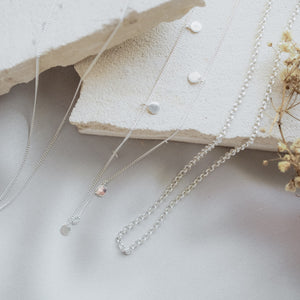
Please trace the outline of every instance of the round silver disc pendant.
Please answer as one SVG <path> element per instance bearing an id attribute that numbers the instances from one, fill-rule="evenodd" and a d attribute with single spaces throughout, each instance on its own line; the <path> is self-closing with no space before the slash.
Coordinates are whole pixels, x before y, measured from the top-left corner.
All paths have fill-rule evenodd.
<path id="1" fill-rule="evenodd" d="M 188 76 L 188 81 L 192 84 L 196 84 L 200 82 L 201 82 L 202 78 L 200 73 L 198 72 L 191 72 Z"/>
<path id="2" fill-rule="evenodd" d="M 151 114 L 155 115 L 159 112 L 160 108 L 160 106 L 158 102 L 151 102 L 151 103 L 147 105 L 147 111 Z"/>
<path id="3" fill-rule="evenodd" d="M 70 235 L 69 234 L 71 230 L 70 226 L 66 225 L 63 225 L 60 229 L 60 233 L 64 236 Z"/>
<path id="4" fill-rule="evenodd" d="M 202 29 L 202 24 L 200 22 L 196 21 L 192 22 L 189 26 L 188 24 L 188 27 L 193 33 L 199 33 Z"/>

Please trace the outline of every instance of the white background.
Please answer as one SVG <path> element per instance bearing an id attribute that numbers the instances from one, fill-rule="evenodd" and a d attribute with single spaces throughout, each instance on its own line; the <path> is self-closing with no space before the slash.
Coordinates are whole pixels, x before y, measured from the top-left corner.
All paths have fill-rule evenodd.
<path id="1" fill-rule="evenodd" d="M 116 233 L 133 218 L 147 208 L 160 194 L 176 173 L 202 146 L 180 143 L 170 143 L 113 182 L 105 198 L 95 200 L 80 224 L 66 237 L 60 236 L 59 229 L 84 195 L 91 180 L 120 140 L 116 138 L 79 135 L 75 128 L 67 124 L 55 148 L 28 188 L 26 188 L 14 204 L 0 214 L 0 300 L 10 300 L 145 299 L 224 299 L 295 300 L 300 299 L 300 233 L 300 199 L 292 194 L 284 192 L 284 185 L 290 178 L 289 174 L 281 175 L 275 165 L 266 168 L 261 165 L 261 160 L 276 157 L 272 152 L 245 151 L 212 174 L 178 205 L 165 224 L 148 242 L 131 256 L 125 256 L 119 253 L 114 241 Z M 27 130 L 26 120 L 30 119 L 34 87 L 32 82 L 15 87 L 8 95 L 0 96 L 0 135 L 1 139 L 0 156 L 0 185 L 2 190 L 14 173 L 21 158 L 25 146 Z M 30 161 L 35 161 L 64 114 L 78 81 L 75 71 L 71 68 L 55 68 L 41 75 L 37 126 L 34 134 L 33 151 Z M 130 140 L 109 171 L 118 168 L 150 147 L 156 141 L 144 141 Z M 223 153 L 226 148 L 218 148 L 193 171 L 193 176 Z M 187 176 L 185 183 L 194 177 Z"/>

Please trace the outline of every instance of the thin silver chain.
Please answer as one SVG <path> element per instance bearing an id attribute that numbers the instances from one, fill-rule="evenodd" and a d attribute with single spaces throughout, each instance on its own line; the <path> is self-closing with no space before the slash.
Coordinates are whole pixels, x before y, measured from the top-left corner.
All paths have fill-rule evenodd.
<path id="1" fill-rule="evenodd" d="M 49 25 L 57 0 L 53 0 L 52 4 L 45 22 L 42 23 L 41 31 L 38 36 L 35 42 L 36 46 L 35 53 L 36 51 L 35 66 L 35 78 L 34 99 L 33 104 L 32 115 L 29 127 L 28 132 L 27 140 L 25 150 L 20 164 L 14 176 L 7 185 L 3 191 L 0 195 L 0 201 L 4 200 L 8 194 L 14 186 L 23 170 L 26 164 L 31 148 L 31 144 L 32 136 L 35 125 L 35 120 L 37 101 L 39 81 L 39 72 L 40 54 L 41 56 L 40 50 L 40 46 L 45 33 Z"/>
<path id="2" fill-rule="evenodd" d="M 173 138 L 182 128 L 185 122 L 188 118 L 192 110 L 194 103 L 198 100 L 201 91 L 204 86 L 205 80 L 212 68 L 212 66 L 217 56 L 225 38 L 230 26 L 235 12 L 239 4 L 240 0 L 236 0 L 233 6 L 232 11 L 228 20 L 226 24 L 225 29 L 220 40 L 216 49 L 213 56 L 210 58 L 201 80 L 198 94 L 194 98 L 187 110 L 183 116 L 179 126 L 172 134 L 156 145 L 147 151 L 139 157 L 125 166 L 103 181 L 103 185 L 107 185 L 109 183 L 114 179 L 119 176 L 156 150 Z M 146 103 L 147 104 L 150 100 L 157 84 L 159 80 L 162 75 L 164 70 L 176 47 L 183 33 L 185 28 L 188 28 L 188 17 L 186 17 L 183 25 L 180 31 L 180 33 L 168 57 L 168 58 L 153 87 Z M 97 174 L 93 183 L 91 186 L 90 190 L 91 192 L 100 181 L 103 175 L 107 169 L 107 165 Z M 126 141 L 131 135 L 134 128 L 131 128 L 129 134 L 125 137 Z M 118 154 L 118 149 L 116 149 L 113 154 L 114 155 Z M 137 123 L 135 121 L 135 126 Z"/>
<path id="3" fill-rule="evenodd" d="M 47 158 L 51 150 L 53 149 L 65 123 L 70 113 L 78 93 L 83 82 L 97 62 L 102 54 L 104 52 L 123 23 L 125 16 L 126 11 L 128 6 L 129 0 L 125 0 L 124 3 L 119 21 L 110 35 L 106 41 L 103 45 L 98 53 L 93 59 L 91 63 L 81 78 L 78 84 L 72 99 L 66 112 L 63 118 L 56 131 L 48 143 L 45 149 L 35 164 L 33 169 L 31 173 L 26 177 L 24 183 L 19 185 L 16 193 L 10 198 L 0 206 L 0 212 L 14 202 L 23 191 L 30 183 L 35 174 L 38 170 L 43 164 Z M 0 202 L 6 200 L 10 191 L 15 185 L 19 176 L 21 174 L 27 159 L 31 145 L 31 141 L 32 131 L 34 126 L 36 114 L 36 107 L 38 87 L 38 75 L 37 78 L 35 88 L 35 98 L 33 111 L 31 125 L 27 145 L 23 159 L 21 164 L 14 178 L 10 182 L 7 186 L 4 191 L 0 196 Z M 36 71 L 38 74 L 39 66 L 39 54 L 37 50 L 36 65 Z M 43 23 L 43 32 L 47 24 L 47 23 Z"/>
<path id="4" fill-rule="evenodd" d="M 214 54 L 210 59 L 201 81 L 199 91 L 197 95 L 193 100 L 184 115 L 180 123 L 180 125 L 172 134 L 162 141 L 125 166 L 116 172 L 111 176 L 103 181 L 101 185 L 106 186 L 113 180 L 117 177 L 121 175 L 129 169 L 148 156 L 152 153 L 170 140 L 180 131 L 192 110 L 193 105 L 199 97 L 201 91 L 204 85 L 205 79 L 209 73 L 216 57 L 219 51 L 227 33 L 233 18 L 234 13 L 238 6 L 240 0 L 236 0 L 233 7 L 232 12 L 226 24 L 225 29 L 219 42 Z M 77 207 L 73 213 L 71 217 L 69 217 L 66 223 L 63 227 L 68 226 L 77 225 L 80 221 L 82 216 L 89 205 L 94 198 L 93 192 L 95 188 L 99 183 L 103 175 L 109 166 L 112 160 L 116 155 L 120 149 L 128 139 L 131 135 L 137 123 L 141 119 L 141 114 L 135 119 L 133 126 L 117 148 L 113 152 L 113 153 L 102 169 L 98 172 L 93 181 L 88 191 L 87 195 L 84 199 Z M 184 20 L 183 25 L 180 30 L 176 40 L 169 54 L 167 59 L 162 68 L 156 80 L 146 101 L 146 105 L 150 100 L 157 84 L 163 73 L 185 29 L 188 25 L 189 15 Z"/>
<path id="5" fill-rule="evenodd" d="M 154 202 L 144 213 L 140 215 L 127 225 L 117 234 L 116 243 L 120 251 L 124 254 L 129 255 L 138 247 L 145 243 L 162 224 L 165 220 L 167 216 L 177 204 L 193 190 L 201 182 L 210 174 L 228 160 L 251 145 L 254 141 L 257 135 L 263 115 L 265 109 L 270 100 L 274 83 L 279 70 L 281 55 L 282 52 L 278 49 L 275 55 L 274 64 L 266 91 L 254 123 L 250 137 L 246 142 L 228 151 L 209 167 L 198 176 L 172 200 L 168 204 L 156 221 L 143 235 L 127 247 L 123 242 L 123 237 L 131 231 L 138 225 L 145 220 L 157 210 L 179 183 L 184 176 L 210 151 L 215 148 L 215 146 L 221 142 L 231 124 L 238 107 L 241 103 L 246 90 L 248 87 L 248 83 L 252 76 L 257 59 L 258 51 L 260 47 L 260 42 L 265 28 L 265 24 L 272 5 L 273 0 L 268 0 L 261 20 L 258 27 L 254 47 L 246 77 L 239 96 L 233 107 L 230 111 L 229 115 L 222 130 L 213 142 L 205 147 L 193 157 L 175 177 L 163 192 L 159 199 Z M 300 4 L 299 0 L 287 24 L 286 29 L 291 30 L 294 23 L 299 12 Z"/>
<path id="6" fill-rule="evenodd" d="M 147 105 L 150 101 L 158 83 L 159 83 L 160 79 L 166 68 L 184 32 L 185 26 L 181 26 L 180 30 L 168 55 L 168 56 L 160 70 L 151 89 L 141 110 L 134 119 L 130 128 L 128 132 L 124 138 L 121 142 L 116 148 L 103 167 L 99 171 L 92 182 L 89 189 L 89 194 L 92 193 L 96 186 L 97 185 L 115 157 L 117 156 L 119 151 L 131 136 L 133 131 L 142 117 Z M 189 13 L 184 20 L 184 24 L 188 21 Z"/>

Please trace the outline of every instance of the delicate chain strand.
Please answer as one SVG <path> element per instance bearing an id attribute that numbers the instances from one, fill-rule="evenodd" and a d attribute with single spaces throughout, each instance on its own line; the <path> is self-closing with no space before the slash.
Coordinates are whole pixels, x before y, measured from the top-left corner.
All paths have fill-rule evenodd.
<path id="1" fill-rule="evenodd" d="M 48 26 L 50 22 L 50 19 L 53 13 L 57 0 L 54 0 L 48 14 L 46 21 L 42 25 L 42 29 L 36 41 L 36 48 L 35 71 L 35 80 L 34 99 L 33 104 L 32 115 L 28 131 L 27 141 L 26 145 L 21 162 L 14 177 L 12 178 L 3 191 L 0 196 L 0 201 L 4 200 L 5 198 L 14 186 L 22 172 L 24 168 L 28 158 L 30 152 L 31 146 L 31 141 L 33 132 L 35 125 L 35 120 L 37 101 L 39 81 L 39 71 L 40 53 L 40 49 L 39 47 L 41 43 L 43 35 L 47 30 Z"/>
<path id="2" fill-rule="evenodd" d="M 129 0 L 127 0 L 124 5 L 122 9 L 122 13 L 119 21 L 109 37 L 103 45 L 97 55 L 93 59 L 90 65 L 81 78 L 78 84 L 72 99 L 68 108 L 64 116 L 55 133 L 49 142 L 43 153 L 41 155 L 39 159 L 36 163 L 33 170 L 29 176 L 25 180 L 23 184 L 15 194 L 15 195 L 6 202 L 0 206 L 0 212 L 16 200 L 17 198 L 28 185 L 31 181 L 37 171 L 42 165 L 46 159 L 49 153 L 54 146 L 69 115 L 81 86 L 83 81 L 87 76 L 90 72 L 99 59 L 102 54 L 110 43 L 122 24 L 125 17 L 126 10 L 127 10 Z M 32 122 L 34 124 L 34 118 Z M 0 200 L 4 200 L 1 197 Z M 13 184 L 14 186 L 16 179 Z"/>
<path id="3" fill-rule="evenodd" d="M 153 213 L 174 189 L 182 178 L 199 160 L 202 157 L 209 151 L 209 145 L 204 148 L 204 151 L 200 151 L 178 174 L 172 181 L 158 200 L 144 213 L 139 216 L 122 229 L 117 235 L 116 240 L 117 245 L 121 252 L 125 254 L 131 254 L 136 248 L 144 243 L 161 225 L 170 211 L 186 196 L 206 177 L 216 169 L 238 153 L 246 148 L 253 143 L 257 135 L 260 124 L 263 117 L 263 113 L 270 99 L 272 91 L 272 86 L 274 85 L 276 76 L 277 76 L 280 64 L 281 51 L 279 49 L 275 56 L 274 65 L 261 107 L 259 109 L 257 117 L 252 129 L 252 132 L 248 141 L 239 146 L 232 149 L 226 153 L 197 177 L 180 193 L 179 193 L 175 199 L 171 200 L 160 216 L 153 225 L 143 236 L 127 247 L 123 244 L 123 236 L 125 235 L 149 216 Z M 263 32 L 265 23 L 271 7 L 272 1 L 270 0 L 267 3 L 267 8 L 264 14 L 263 19 L 259 28 L 258 33 L 259 37 Z M 298 13 L 299 13 L 300 2 L 299 0 L 292 15 L 288 22 L 287 30 L 291 29 Z M 223 129 L 215 141 L 224 136 L 224 132 L 228 129 L 228 122 L 229 118 L 226 123 Z M 251 56 L 255 60 L 258 53 L 255 49 L 255 56 Z M 233 115 L 231 110 L 229 117 L 234 116 Z M 214 148 L 216 143 L 210 144 L 214 146 L 210 149 Z M 242 88 L 243 93 L 245 89 Z M 237 107 L 235 103 L 234 108 Z"/>
<path id="4" fill-rule="evenodd" d="M 142 116 L 145 110 L 146 105 L 150 102 L 151 98 L 156 87 L 165 69 L 168 64 L 171 57 L 182 35 L 185 27 L 182 26 L 166 59 L 153 85 L 142 109 L 138 114 L 136 118 L 134 119 L 133 124 L 126 135 L 121 142 L 113 152 L 105 164 L 96 175 L 93 180 L 84 199 L 82 200 L 73 213 L 71 217 L 68 218 L 66 225 L 62 226 L 76 225 L 78 224 L 82 215 L 85 211 L 92 200 L 92 195 L 95 188 L 101 179 L 103 175 L 119 151 L 122 147 L 127 141 L 130 137 L 132 133 Z M 132 165 L 141 160 L 143 158 L 138 158 Z M 187 22 L 188 14 L 184 20 L 184 24 Z"/>
<path id="5" fill-rule="evenodd" d="M 122 147 L 127 141 L 130 137 L 134 129 L 141 118 L 145 110 L 145 106 L 148 104 L 157 85 L 161 76 L 163 73 L 178 43 L 183 32 L 183 26 L 177 36 L 168 56 L 161 69 L 156 79 L 152 88 L 151 89 L 144 106 L 142 110 L 138 114 L 136 118 L 134 119 L 133 124 L 126 135 L 121 142 L 113 152 L 105 164 L 96 175 L 93 180 L 89 188 L 86 196 L 82 202 L 78 206 L 73 213 L 71 217 L 67 220 L 67 225 L 75 225 L 79 223 L 81 216 L 88 206 L 92 200 L 91 196 L 96 186 L 99 182 L 112 161 L 116 156 L 119 151 Z M 187 15 L 184 22 L 186 22 L 188 17 Z"/>
<path id="6" fill-rule="evenodd" d="M 136 159 L 111 176 L 107 179 L 105 179 L 103 183 L 106 185 L 114 179 L 122 174 L 127 170 L 132 167 L 137 163 L 165 144 L 180 132 L 184 125 L 190 114 L 193 110 L 194 104 L 198 99 L 200 95 L 206 79 L 208 75 L 212 69 L 212 66 L 220 50 L 233 19 L 233 17 L 238 6 L 240 1 L 236 1 L 233 7 L 232 12 L 227 22 L 221 38 L 215 51 L 213 56 L 210 58 L 204 73 L 203 72 L 203 77 L 201 83 L 200 81 L 201 86 L 198 93 L 191 103 L 183 117 L 178 128 L 169 136 Z"/>
<path id="7" fill-rule="evenodd" d="M 113 152 L 112 154 L 104 166 L 97 174 L 92 182 L 88 193 L 92 193 L 94 189 L 99 182 L 105 172 L 124 144 L 125 144 L 132 134 L 133 131 L 140 120 L 144 112 L 145 112 L 146 106 L 150 101 L 157 85 L 170 60 L 171 57 L 179 41 L 182 36 L 184 30 L 184 26 L 182 26 L 169 53 L 167 58 L 164 63 L 151 89 L 149 94 L 146 99 L 145 103 L 135 119 L 134 118 L 133 124 L 129 130 L 127 134 L 123 139 L 122 141 Z M 188 18 L 188 16 L 187 15 L 184 22 L 185 24 Z"/>
<path id="8" fill-rule="evenodd" d="M 78 225 L 83 214 L 93 199 L 91 193 L 99 183 L 103 175 L 110 163 L 113 158 L 122 146 L 130 136 L 133 130 L 133 127 L 118 147 L 113 153 L 110 159 L 96 176 L 85 198 L 78 206 L 75 210 L 72 215 L 68 220 L 66 225 L 62 226 Z M 156 150 L 166 143 L 171 139 L 180 131 L 192 110 L 191 108 L 186 111 L 183 117 L 179 127 L 168 137 L 144 153 L 136 159 L 128 164 L 108 178 L 103 181 L 101 185 L 107 186 L 112 180 L 121 175 L 130 168 L 132 167 Z M 236 0 L 233 7 L 232 12 L 226 26 L 216 50 L 214 54 L 210 60 L 204 74 L 203 80 L 199 83 L 201 84 L 200 89 L 197 95 L 191 103 L 191 107 L 193 107 L 195 101 L 199 98 L 201 89 L 202 90 L 206 76 L 209 74 L 212 65 L 219 51 L 227 33 L 233 18 L 234 13 L 238 6 L 240 0 Z M 166 61 L 154 85 L 148 98 L 149 100 L 154 90 L 156 85 L 164 70 L 168 62 Z M 174 51 L 176 46 L 183 31 L 186 26 L 183 26 L 177 39 L 168 57 L 168 61 L 171 56 Z M 188 18 L 187 16 L 183 25 L 185 25 Z"/>
<path id="9" fill-rule="evenodd" d="M 137 163 L 174 137 L 182 128 L 192 109 L 189 109 L 184 116 L 180 126 L 177 130 L 164 140 L 145 153 L 135 160 L 126 166 L 103 182 L 107 183 L 118 176 Z M 212 65 L 219 51 L 227 33 L 233 18 L 234 12 L 232 13 L 227 23 L 224 31 L 221 38 L 216 50 L 213 55 L 210 59 L 208 63 L 207 67 L 203 75 L 203 79 L 200 83 L 201 85 L 200 90 L 197 95 L 191 103 L 192 108 L 194 103 L 199 97 L 201 89 L 202 90 L 205 79 L 209 73 Z M 138 122 L 140 119 L 141 115 L 134 121 L 134 126 L 129 132 L 120 145 L 113 153 L 107 164 L 102 168 L 96 176 L 94 181 L 89 190 L 91 192 L 96 186 L 100 181 L 111 161 L 117 154 L 119 150 L 131 135 Z M 183 26 L 169 55 L 156 80 L 154 85 L 151 90 L 142 112 L 144 112 L 145 108 L 152 96 L 156 86 L 176 47 L 183 33 L 185 26 Z M 237 9 L 240 0 L 236 0 L 233 7 L 233 12 Z M 186 17 L 184 21 L 184 25 L 186 25 L 188 17 Z"/>

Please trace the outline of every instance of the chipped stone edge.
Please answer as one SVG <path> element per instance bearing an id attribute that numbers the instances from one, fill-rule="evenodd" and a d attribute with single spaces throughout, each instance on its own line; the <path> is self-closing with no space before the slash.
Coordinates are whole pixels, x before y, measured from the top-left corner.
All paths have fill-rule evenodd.
<path id="1" fill-rule="evenodd" d="M 153 28 L 161 22 L 170 22 L 180 18 L 184 15 L 191 9 L 196 6 L 205 6 L 204 0 L 170 0 L 149 10 L 139 13 L 132 9 L 128 9 L 123 25 L 118 32 L 108 48 L 110 48 L 121 43 L 126 40 Z M 66 66 L 75 64 L 89 56 L 97 54 L 101 46 L 105 41 L 118 22 L 118 19 L 111 23 L 104 25 L 103 28 L 77 40 L 47 52 L 41 55 L 40 66 L 40 73 L 55 66 Z M 9 92 L 14 85 L 21 83 L 28 82 L 35 77 L 35 57 L 17 64 L 8 69 L 4 69 L 0 71 L 0 95 Z"/>
<path id="2" fill-rule="evenodd" d="M 71 122 L 71 124 L 76 126 L 79 132 L 83 134 L 96 135 L 118 137 L 124 137 L 128 132 L 128 128 L 123 128 L 110 124 L 101 124 L 96 122 L 80 123 L 75 122 Z M 173 141 L 200 144 L 206 144 L 212 142 L 215 136 L 207 134 L 202 133 L 194 129 L 184 129 L 179 132 L 172 140 Z M 173 132 L 172 130 L 164 131 L 156 131 L 148 129 L 134 129 L 130 138 L 139 139 L 162 140 L 171 135 Z M 258 136 L 256 139 L 254 144 L 249 147 L 249 149 L 256 149 L 264 151 L 277 151 L 277 144 L 278 140 L 274 137 L 270 136 Z M 231 147 L 239 145 L 248 140 L 250 138 L 238 136 L 233 138 L 224 138 L 220 146 Z"/>

